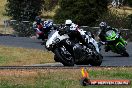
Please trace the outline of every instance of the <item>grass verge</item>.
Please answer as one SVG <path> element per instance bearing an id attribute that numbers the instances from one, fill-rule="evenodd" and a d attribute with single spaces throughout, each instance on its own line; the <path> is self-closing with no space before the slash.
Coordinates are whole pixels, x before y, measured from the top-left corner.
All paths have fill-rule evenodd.
<path id="1" fill-rule="evenodd" d="M 35 69 L 33 70 L 0 70 L 0 88 L 84 88 L 80 84 L 80 80 L 82 76 L 81 73 L 81 69 Z M 132 81 L 132 68 L 123 68 L 125 67 L 120 68 L 116 67 L 117 68 L 87 68 L 89 72 L 90 76 L 90 79 L 128 79 Z M 132 84 L 131 85 L 123 86 L 116 86 L 118 85 L 112 86 L 87 86 L 86 88 L 131 88 Z"/>
<path id="2" fill-rule="evenodd" d="M 34 49 L 30 49 L 20 48 L 12 47 L 0 46 L 0 66 L 11 66 L 9 65 L 13 66 L 28 65 L 39 64 L 43 64 L 48 62 L 51 63 L 49 62 L 54 62 L 53 57 L 53 53 L 42 50 Z"/>

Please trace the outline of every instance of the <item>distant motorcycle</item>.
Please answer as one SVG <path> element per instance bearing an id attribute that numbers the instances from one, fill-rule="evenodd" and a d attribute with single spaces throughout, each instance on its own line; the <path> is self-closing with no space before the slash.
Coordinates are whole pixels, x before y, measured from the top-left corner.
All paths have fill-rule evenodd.
<path id="1" fill-rule="evenodd" d="M 106 47 L 109 47 L 111 51 L 115 53 L 120 54 L 123 56 L 129 57 L 129 55 L 127 51 L 126 52 L 126 48 L 127 42 L 125 40 L 121 41 L 122 36 L 121 38 L 120 33 L 116 33 L 115 31 L 111 30 L 110 30 L 106 32 L 106 36 L 105 37 L 107 41 L 106 43 Z"/>
<path id="2" fill-rule="evenodd" d="M 49 34 L 51 30 L 48 30 L 44 29 L 46 30 L 42 32 L 38 30 L 40 29 L 36 28 L 35 27 L 35 32 L 37 39 L 41 39 L 42 41 L 46 41 L 48 38 L 48 34 Z"/>
<path id="3" fill-rule="evenodd" d="M 93 66 L 100 66 L 102 62 L 103 57 L 102 56 L 101 54 L 97 52 L 94 46 L 95 45 L 93 45 L 90 43 L 93 47 L 94 49 L 92 50 L 88 48 L 82 44 L 78 41 L 70 40 L 70 36 L 69 38 L 68 34 L 59 35 L 61 34 L 59 34 L 59 30 L 52 30 L 49 35 L 48 38 L 47 42 L 46 43 L 46 48 L 50 51 L 52 51 L 55 55 L 54 60 L 58 62 L 60 62 L 65 66 L 74 66 L 74 64 L 82 64 L 89 65 L 89 64 Z"/>

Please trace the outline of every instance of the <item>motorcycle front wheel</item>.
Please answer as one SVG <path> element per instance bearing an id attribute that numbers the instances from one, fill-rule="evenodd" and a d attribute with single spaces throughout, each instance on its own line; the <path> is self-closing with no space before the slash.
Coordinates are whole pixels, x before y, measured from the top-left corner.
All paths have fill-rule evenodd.
<path id="1" fill-rule="evenodd" d="M 60 49 L 62 48 L 57 48 L 54 50 L 54 54 L 55 54 L 58 59 L 59 57 L 59 62 L 60 62 L 65 66 L 74 66 L 74 58 L 72 56 L 68 56 L 64 54 L 64 52 Z"/>
<path id="2" fill-rule="evenodd" d="M 103 58 L 104 57 L 100 54 L 96 55 L 94 55 L 92 59 L 90 61 L 90 65 L 93 66 L 100 66 L 102 62 Z"/>
<path id="3" fill-rule="evenodd" d="M 55 55 L 54 54 L 54 58 L 55 62 L 60 62 L 58 57 Z"/>

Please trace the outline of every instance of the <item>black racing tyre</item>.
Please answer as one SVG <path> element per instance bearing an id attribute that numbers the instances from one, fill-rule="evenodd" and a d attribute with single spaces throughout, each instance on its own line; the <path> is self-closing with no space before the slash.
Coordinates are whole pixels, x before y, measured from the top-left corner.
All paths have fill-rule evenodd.
<path id="1" fill-rule="evenodd" d="M 100 66 L 102 62 L 103 58 L 104 57 L 100 54 L 99 54 L 95 56 L 90 60 L 90 65 L 93 66 Z"/>
<path id="2" fill-rule="evenodd" d="M 71 58 L 70 59 L 65 56 L 62 52 L 60 48 L 56 48 L 54 51 L 54 53 L 57 57 L 57 59 L 58 57 L 60 61 L 58 62 L 60 62 L 65 66 L 74 66 L 74 61 L 73 57 Z"/>
<path id="3" fill-rule="evenodd" d="M 85 61 L 81 62 L 77 62 L 76 65 L 89 65 L 89 62 L 88 61 Z"/>
<path id="4" fill-rule="evenodd" d="M 55 62 L 60 62 L 59 58 L 55 55 L 54 54 L 54 58 Z"/>
<path id="5" fill-rule="evenodd" d="M 129 56 L 128 52 L 127 52 L 125 47 L 121 45 L 118 45 L 119 50 L 121 51 L 120 54 L 125 57 L 129 57 Z"/>
<path id="6" fill-rule="evenodd" d="M 76 61 L 76 65 L 89 65 L 89 58 L 90 57 L 86 56 L 86 54 L 81 54 L 81 58 L 80 56 L 79 61 Z M 78 54 L 79 54 L 79 53 L 78 52 Z"/>
<path id="7" fill-rule="evenodd" d="M 124 53 L 120 54 L 125 57 L 129 57 L 129 55 L 127 51 L 126 50 L 122 52 Z"/>

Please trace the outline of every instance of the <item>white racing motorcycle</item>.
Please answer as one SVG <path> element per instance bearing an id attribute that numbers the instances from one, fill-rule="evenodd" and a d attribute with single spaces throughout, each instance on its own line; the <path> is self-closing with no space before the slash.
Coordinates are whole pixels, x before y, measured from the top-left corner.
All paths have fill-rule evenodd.
<path id="1" fill-rule="evenodd" d="M 86 47 L 86 46 L 82 44 L 78 41 L 74 41 L 70 39 L 70 37 L 66 34 L 60 35 L 58 30 L 52 30 L 49 35 L 48 38 L 47 42 L 46 43 L 46 49 L 48 49 L 48 50 L 53 52 L 55 54 L 54 59 L 56 62 L 60 62 L 65 66 L 74 66 L 74 64 L 85 65 L 89 65 L 89 64 L 93 66 L 100 66 L 102 62 L 103 57 L 99 52 L 99 50 L 95 48 L 95 46 L 91 43 L 89 42 L 94 40 L 90 40 L 90 36 L 86 36 L 89 38 L 87 38 L 90 45 L 91 44 L 93 47 L 93 49 L 90 49 Z M 84 34 L 84 31 L 80 30 L 82 34 L 83 32 Z"/>

